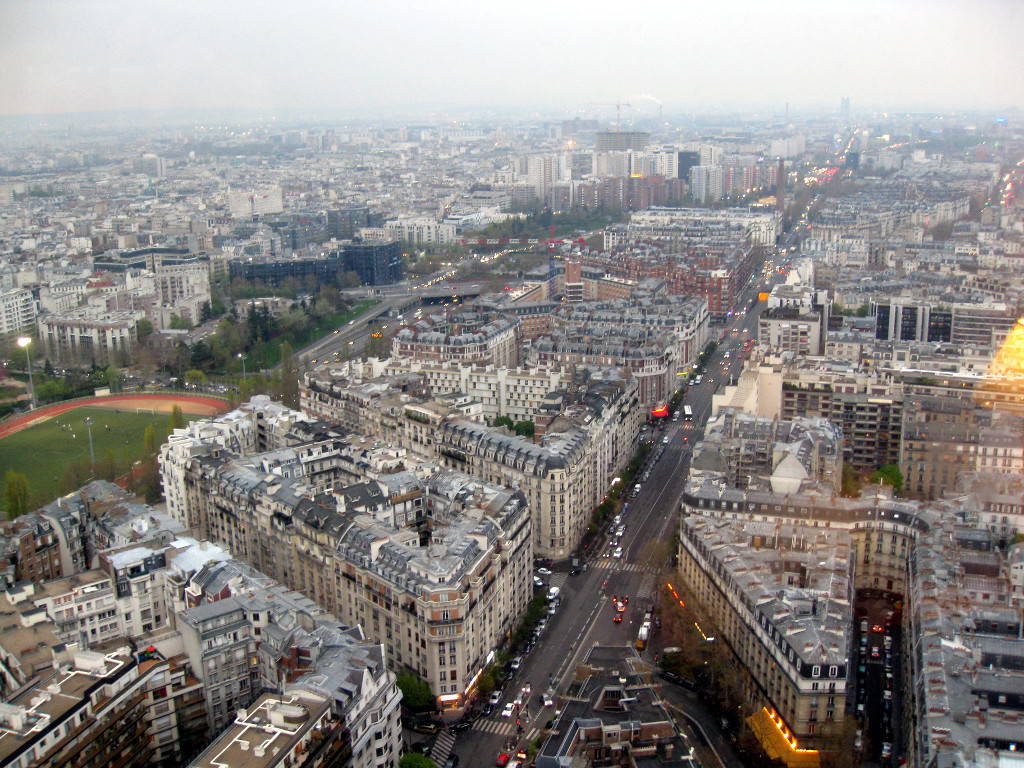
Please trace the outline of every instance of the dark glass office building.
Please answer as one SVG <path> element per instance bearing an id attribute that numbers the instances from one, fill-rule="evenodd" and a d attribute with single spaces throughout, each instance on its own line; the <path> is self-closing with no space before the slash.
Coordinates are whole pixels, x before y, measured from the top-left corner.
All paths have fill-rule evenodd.
<path id="1" fill-rule="evenodd" d="M 369 240 L 346 243 L 342 246 L 342 259 L 345 271 L 355 271 L 364 285 L 386 285 L 402 281 L 404 272 L 402 262 L 401 246 L 397 240 Z"/>

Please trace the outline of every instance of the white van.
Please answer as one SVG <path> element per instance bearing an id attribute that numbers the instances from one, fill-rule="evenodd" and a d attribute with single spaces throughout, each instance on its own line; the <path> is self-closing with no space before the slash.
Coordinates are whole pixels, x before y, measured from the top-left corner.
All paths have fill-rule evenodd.
<path id="1" fill-rule="evenodd" d="M 548 599 L 553 600 L 557 599 L 560 593 L 560 588 L 556 586 L 551 586 L 548 592 Z"/>

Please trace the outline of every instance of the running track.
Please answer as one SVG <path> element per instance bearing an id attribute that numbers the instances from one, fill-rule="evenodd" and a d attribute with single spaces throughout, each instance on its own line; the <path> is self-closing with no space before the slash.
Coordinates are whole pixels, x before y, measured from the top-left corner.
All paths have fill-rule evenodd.
<path id="1" fill-rule="evenodd" d="M 173 394 L 164 395 L 142 394 L 119 394 L 108 396 L 94 397 L 59 403 L 41 407 L 0 424 L 0 439 L 15 433 L 40 422 L 83 406 L 138 408 L 157 403 L 164 404 L 169 403 L 198 405 L 197 413 L 216 413 L 228 410 L 227 401 L 218 398 L 195 395 Z"/>

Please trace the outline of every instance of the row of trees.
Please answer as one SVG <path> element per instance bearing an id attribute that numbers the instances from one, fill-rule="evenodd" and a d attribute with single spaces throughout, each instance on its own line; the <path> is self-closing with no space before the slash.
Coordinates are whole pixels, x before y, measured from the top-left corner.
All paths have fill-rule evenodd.
<path id="1" fill-rule="evenodd" d="M 244 367 L 250 372 L 275 366 L 282 357 L 281 346 L 286 341 L 295 348 L 303 346 L 346 320 L 353 307 L 335 286 L 322 286 L 313 297 L 300 296 L 282 313 L 274 314 L 266 304 L 254 304 L 240 309 L 233 306 L 224 313 L 212 334 L 188 346 L 154 333 L 152 324 L 145 320 L 138 322 L 140 346 L 137 356 L 140 365 L 161 370 L 180 378 L 186 371 L 197 370 L 207 374 L 241 373 L 243 366 L 241 355 L 246 357 Z M 253 294 L 260 296 L 270 296 L 286 292 L 283 288 L 276 291 L 254 289 Z M 215 309 L 210 309 L 211 317 L 215 316 Z"/>
<path id="2" fill-rule="evenodd" d="M 514 217 L 501 222 L 496 222 L 474 233 L 477 237 L 492 238 L 510 237 L 523 238 L 547 238 L 554 227 L 556 237 L 570 236 L 581 230 L 599 229 L 625 220 L 628 214 L 621 211 L 589 210 L 577 209 L 556 213 L 545 207 L 530 212 L 522 217 Z"/>

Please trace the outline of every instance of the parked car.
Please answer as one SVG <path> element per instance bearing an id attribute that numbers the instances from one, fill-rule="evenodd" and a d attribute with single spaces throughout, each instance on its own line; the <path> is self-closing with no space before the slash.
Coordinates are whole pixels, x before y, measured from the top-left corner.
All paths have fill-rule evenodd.
<path id="1" fill-rule="evenodd" d="M 412 730 L 418 733 L 434 735 L 440 731 L 440 726 L 436 723 L 428 721 L 415 723 Z"/>
<path id="2" fill-rule="evenodd" d="M 517 656 L 513 658 L 509 665 L 509 668 L 514 671 L 520 669 L 522 662 L 522 656 Z"/>
<path id="3" fill-rule="evenodd" d="M 537 569 L 537 574 L 544 576 L 550 576 L 553 572 L 547 568 L 542 567 Z"/>
<path id="4" fill-rule="evenodd" d="M 497 705 L 501 699 L 501 691 L 495 691 L 490 694 L 489 700 L 489 704 L 493 706 Z"/>

